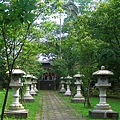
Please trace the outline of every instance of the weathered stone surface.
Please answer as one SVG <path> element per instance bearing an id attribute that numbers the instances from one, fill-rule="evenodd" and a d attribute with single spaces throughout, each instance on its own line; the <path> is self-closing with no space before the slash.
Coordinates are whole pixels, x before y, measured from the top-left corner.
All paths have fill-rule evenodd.
<path id="1" fill-rule="evenodd" d="M 26 110 L 21 110 L 15 111 L 17 110 L 14 111 L 8 110 L 4 112 L 5 117 L 14 118 L 18 118 L 16 119 L 21 118 L 27 118 L 28 116 L 28 111 Z"/>
<path id="2" fill-rule="evenodd" d="M 85 99 L 83 98 L 72 98 L 71 101 L 73 103 L 84 103 Z"/>
<path id="3" fill-rule="evenodd" d="M 89 111 L 89 116 L 94 119 L 98 118 L 103 119 L 111 119 L 118 120 L 119 116 L 117 112 L 111 111 L 113 112 L 104 112 L 100 111 L 102 112 L 98 111 Z"/>
<path id="4" fill-rule="evenodd" d="M 20 98 L 20 101 L 25 102 L 31 102 L 31 103 L 35 102 L 35 99 L 31 99 L 27 98 L 29 99 L 25 98 L 27 99 L 23 99 L 21 100 Z"/>

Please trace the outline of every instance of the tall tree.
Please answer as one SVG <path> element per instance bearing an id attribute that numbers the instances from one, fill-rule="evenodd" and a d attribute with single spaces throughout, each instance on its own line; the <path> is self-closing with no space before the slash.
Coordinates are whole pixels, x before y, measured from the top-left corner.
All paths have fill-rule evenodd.
<path id="1" fill-rule="evenodd" d="M 8 1 L 6 0 L 1 2 L 0 3 L 0 34 L 2 38 L 2 42 L 4 43 L 4 48 L 6 59 L 7 70 L 9 71 L 8 84 L 6 92 L 2 109 L 1 120 L 3 120 L 4 116 L 4 111 L 7 100 L 7 97 L 9 89 L 9 85 L 11 80 L 12 74 L 12 70 L 18 57 L 21 52 L 22 49 L 29 34 L 29 31 L 32 24 L 40 15 L 41 19 L 43 16 L 47 15 L 47 13 L 51 14 L 51 11 L 54 11 L 55 9 L 60 3 L 59 1 L 57 2 L 53 0 L 42 1 L 34 0 L 12 0 Z"/>
<path id="2" fill-rule="evenodd" d="M 84 74 L 85 78 L 84 83 L 84 89 L 86 92 L 86 99 L 85 103 L 86 107 L 91 107 L 90 100 L 89 101 L 90 95 L 90 91 L 91 87 L 93 87 L 92 85 L 93 81 L 92 74 L 96 69 L 98 66 L 98 60 L 97 62 L 98 56 L 98 52 L 100 48 L 101 50 L 101 46 L 105 44 L 102 41 L 98 40 L 94 40 L 89 37 L 85 37 L 84 39 L 81 39 L 79 43 L 78 42 L 79 48 L 77 51 L 79 51 L 78 55 L 79 59 L 78 64 L 79 62 L 79 67 L 80 71 Z"/>
<path id="3" fill-rule="evenodd" d="M 4 116 L 4 111 L 7 100 L 7 97 L 9 89 L 9 85 L 11 80 L 12 74 L 12 70 L 14 66 L 14 64 L 19 55 L 21 50 L 24 45 L 24 41 L 26 40 L 27 36 L 30 26 L 33 21 L 34 17 L 32 10 L 33 10 L 33 12 L 36 7 L 36 1 L 31 1 L 31 7 L 28 7 L 30 3 L 28 2 L 30 1 L 12 1 L 12 0 L 8 2 L 2 2 L 0 3 L 1 9 L 1 14 L 0 12 L 1 17 L 0 22 L 0 28 L 3 44 L 4 42 L 4 47 L 6 59 L 7 70 L 9 71 L 8 84 L 6 92 L 2 109 L 1 120 L 3 120 Z"/>
<path id="4" fill-rule="evenodd" d="M 100 39 L 105 42 L 109 44 L 109 46 L 108 47 L 103 49 L 101 53 L 101 58 L 104 58 L 104 63 L 101 59 L 101 65 L 103 62 L 103 64 L 107 63 L 106 64 L 109 68 L 110 69 L 114 71 L 117 80 L 118 78 L 119 80 L 118 70 L 119 72 L 120 64 L 120 25 L 119 21 L 120 15 L 119 16 L 120 8 L 119 10 L 120 5 L 120 1 L 118 0 L 109 0 L 106 2 L 104 2 L 99 5 L 96 10 L 96 11 L 93 12 L 90 18 L 88 23 L 89 25 L 91 37 L 97 39 L 95 38 Z"/>

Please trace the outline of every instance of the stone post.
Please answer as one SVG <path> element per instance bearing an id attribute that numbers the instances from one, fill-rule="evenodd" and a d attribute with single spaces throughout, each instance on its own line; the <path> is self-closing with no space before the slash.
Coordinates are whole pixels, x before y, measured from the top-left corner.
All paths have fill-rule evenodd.
<path id="1" fill-rule="evenodd" d="M 108 106 L 110 105 L 106 103 L 106 88 L 112 85 L 110 84 L 112 83 L 108 83 L 109 77 L 110 76 L 114 75 L 112 74 L 114 73 L 108 70 L 105 70 L 105 67 L 103 66 L 101 66 L 101 70 L 99 70 L 93 73 L 94 76 L 97 76 L 98 80 L 98 82 L 94 85 L 98 87 L 100 92 L 99 97 L 100 97 L 100 101 L 94 108 L 94 110 L 90 111 L 89 112 L 89 116 L 93 118 L 108 119 L 115 119 L 117 120 L 118 118 L 118 113 L 113 111 L 111 108 L 111 106 Z"/>
<path id="2" fill-rule="evenodd" d="M 32 75 L 28 74 L 23 76 L 25 78 L 25 82 L 24 83 L 26 86 L 26 92 L 23 97 L 22 100 L 24 102 L 34 102 L 35 100 L 30 93 L 30 86 L 32 83 L 31 84 Z"/>
<path id="3" fill-rule="evenodd" d="M 84 102 L 85 100 L 86 99 L 82 96 L 81 91 L 81 84 L 83 84 L 82 79 L 81 81 L 81 77 L 84 76 L 78 72 L 78 74 L 74 75 L 74 79 L 75 77 L 76 79 L 75 85 L 77 86 L 77 92 L 74 97 L 74 98 L 71 99 L 71 102 L 76 102 L 74 103 L 79 102 Z"/>
<path id="4" fill-rule="evenodd" d="M 65 90 L 64 86 L 65 82 L 63 77 L 61 77 L 61 86 L 60 93 L 65 93 L 66 90 Z"/>
<path id="5" fill-rule="evenodd" d="M 67 89 L 64 95 L 66 96 L 70 96 L 71 94 L 70 86 L 72 78 L 71 76 L 70 78 L 69 74 L 66 78 L 66 81 Z"/>
<path id="6" fill-rule="evenodd" d="M 24 118 L 27 118 L 28 111 L 23 108 L 25 107 L 21 106 L 23 105 L 19 103 L 19 90 L 21 86 L 22 88 L 23 84 L 22 82 L 21 84 L 21 78 L 25 73 L 25 72 L 17 68 L 15 69 L 13 69 L 12 72 L 12 77 L 11 81 L 10 86 L 11 87 L 13 91 L 13 95 L 12 96 L 13 98 L 12 103 L 9 107 L 7 111 L 4 112 L 7 117 Z M 9 73 L 8 71 L 7 73 Z"/>

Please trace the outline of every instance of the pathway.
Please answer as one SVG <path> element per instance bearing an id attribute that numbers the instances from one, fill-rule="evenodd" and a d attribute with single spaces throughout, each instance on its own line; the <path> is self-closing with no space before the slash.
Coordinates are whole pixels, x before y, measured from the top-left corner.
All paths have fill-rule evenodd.
<path id="1" fill-rule="evenodd" d="M 41 93 L 40 98 L 40 104 L 43 104 L 42 113 L 42 115 L 39 114 L 39 110 L 36 116 L 36 119 L 34 120 L 87 120 L 81 116 L 81 115 L 76 112 L 74 108 L 73 108 L 64 101 L 56 94 L 55 93 L 54 91 L 43 91 L 43 93 Z"/>

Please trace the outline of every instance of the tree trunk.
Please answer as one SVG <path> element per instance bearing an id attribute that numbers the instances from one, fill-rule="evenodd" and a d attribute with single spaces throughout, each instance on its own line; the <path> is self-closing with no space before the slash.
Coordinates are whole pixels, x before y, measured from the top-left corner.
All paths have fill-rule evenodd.
<path id="1" fill-rule="evenodd" d="M 84 107 L 90 108 L 91 107 L 90 100 L 90 79 L 88 79 L 88 84 L 86 90 L 86 95 L 84 105 Z"/>
<path id="2" fill-rule="evenodd" d="M 4 102 L 3 102 L 3 106 L 2 106 L 1 120 L 3 120 L 4 119 L 4 111 L 5 111 L 5 106 L 6 106 L 7 98 L 8 97 L 8 92 L 9 92 L 9 84 L 10 84 L 10 80 L 9 81 L 8 85 L 7 85 L 6 93 L 5 93 Z M 10 79 L 10 78 L 9 78 Z"/>

